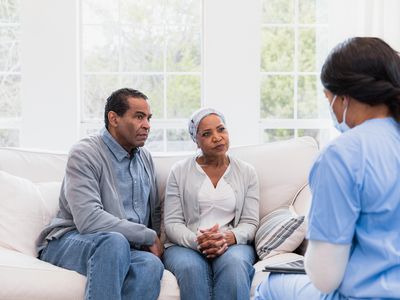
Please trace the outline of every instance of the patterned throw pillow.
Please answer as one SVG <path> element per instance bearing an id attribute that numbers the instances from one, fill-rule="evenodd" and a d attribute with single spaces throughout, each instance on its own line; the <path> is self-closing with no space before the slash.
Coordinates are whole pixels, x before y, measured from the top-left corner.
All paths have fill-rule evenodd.
<path id="1" fill-rule="evenodd" d="M 274 211 L 261 219 L 260 224 L 255 237 L 255 242 L 256 250 L 260 260 L 263 260 L 281 253 L 289 253 L 294 251 L 304 240 L 306 231 L 306 226 L 305 217 L 296 215 L 290 208 L 282 208 Z"/>

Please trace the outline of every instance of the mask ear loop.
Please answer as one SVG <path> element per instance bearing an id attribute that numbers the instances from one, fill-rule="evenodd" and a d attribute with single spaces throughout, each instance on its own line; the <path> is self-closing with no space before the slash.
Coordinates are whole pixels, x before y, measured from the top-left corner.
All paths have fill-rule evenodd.
<path id="1" fill-rule="evenodd" d="M 330 106 L 332 109 L 333 111 L 333 107 L 335 100 L 336 102 L 337 96 L 337 95 L 334 95 L 332 102 L 331 101 Z"/>
<path id="2" fill-rule="evenodd" d="M 343 113 L 343 118 L 342 122 L 346 124 L 347 124 L 346 121 L 346 116 L 349 103 L 349 101 L 347 97 L 348 96 L 344 96 L 343 102 L 344 101 L 346 101 L 346 106 Z"/>

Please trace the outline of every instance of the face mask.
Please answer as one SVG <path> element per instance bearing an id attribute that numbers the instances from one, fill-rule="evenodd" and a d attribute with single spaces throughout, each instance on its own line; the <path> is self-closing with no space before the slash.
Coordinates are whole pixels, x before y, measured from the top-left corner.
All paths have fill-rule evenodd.
<path id="1" fill-rule="evenodd" d="M 336 101 L 337 95 L 335 95 L 330 105 L 330 111 L 331 115 L 334 125 L 335 128 L 342 133 L 348 130 L 350 130 L 350 127 L 346 124 L 345 120 L 347 111 L 347 104 L 343 113 L 343 121 L 340 123 L 339 123 L 335 114 L 333 110 L 333 106 L 335 101 Z"/>

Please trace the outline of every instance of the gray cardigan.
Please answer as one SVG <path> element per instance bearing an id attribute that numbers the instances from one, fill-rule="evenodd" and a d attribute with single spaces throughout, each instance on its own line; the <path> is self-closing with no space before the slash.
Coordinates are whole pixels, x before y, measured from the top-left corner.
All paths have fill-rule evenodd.
<path id="1" fill-rule="evenodd" d="M 38 240 L 38 250 L 43 249 L 51 238 L 58 238 L 68 231 L 76 229 L 81 233 L 92 233 L 101 231 L 122 233 L 132 245 L 152 245 L 160 231 L 161 215 L 160 201 L 158 196 L 153 162 L 149 151 L 141 147 L 139 153 L 144 163 L 145 169 L 149 176 L 151 184 L 149 200 L 150 208 L 150 214 L 149 229 L 145 225 L 139 224 L 126 220 L 124 209 L 116 187 L 114 172 L 108 157 L 109 150 L 99 134 L 85 138 L 73 146 L 69 154 L 66 169 L 66 173 L 62 184 L 59 202 L 59 210 L 57 215 L 42 232 Z"/>
<path id="2" fill-rule="evenodd" d="M 197 171 L 195 157 L 191 157 L 177 163 L 173 166 L 168 178 L 166 189 L 164 213 L 164 219 L 167 238 L 166 247 L 170 246 L 174 244 L 191 248 L 197 250 L 196 235 L 200 221 L 199 205 L 197 199 L 197 195 L 205 175 Z M 259 221 L 259 188 L 257 176 L 254 167 L 240 160 L 230 157 L 230 172 L 224 175 L 224 180 L 233 188 L 236 199 L 235 217 L 230 229 L 234 234 L 238 244 L 248 244 L 253 241 Z"/>

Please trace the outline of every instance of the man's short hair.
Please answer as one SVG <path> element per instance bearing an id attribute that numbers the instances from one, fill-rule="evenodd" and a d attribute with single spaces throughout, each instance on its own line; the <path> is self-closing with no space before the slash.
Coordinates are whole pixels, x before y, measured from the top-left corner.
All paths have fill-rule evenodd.
<path id="1" fill-rule="evenodd" d="M 138 90 L 127 88 L 122 88 L 115 91 L 107 98 L 105 106 L 104 116 L 104 120 L 106 128 L 108 128 L 109 122 L 108 117 L 108 113 L 111 111 L 115 112 L 119 116 L 123 116 L 128 109 L 129 109 L 128 98 L 132 97 L 146 100 L 149 98 L 144 94 Z"/>

